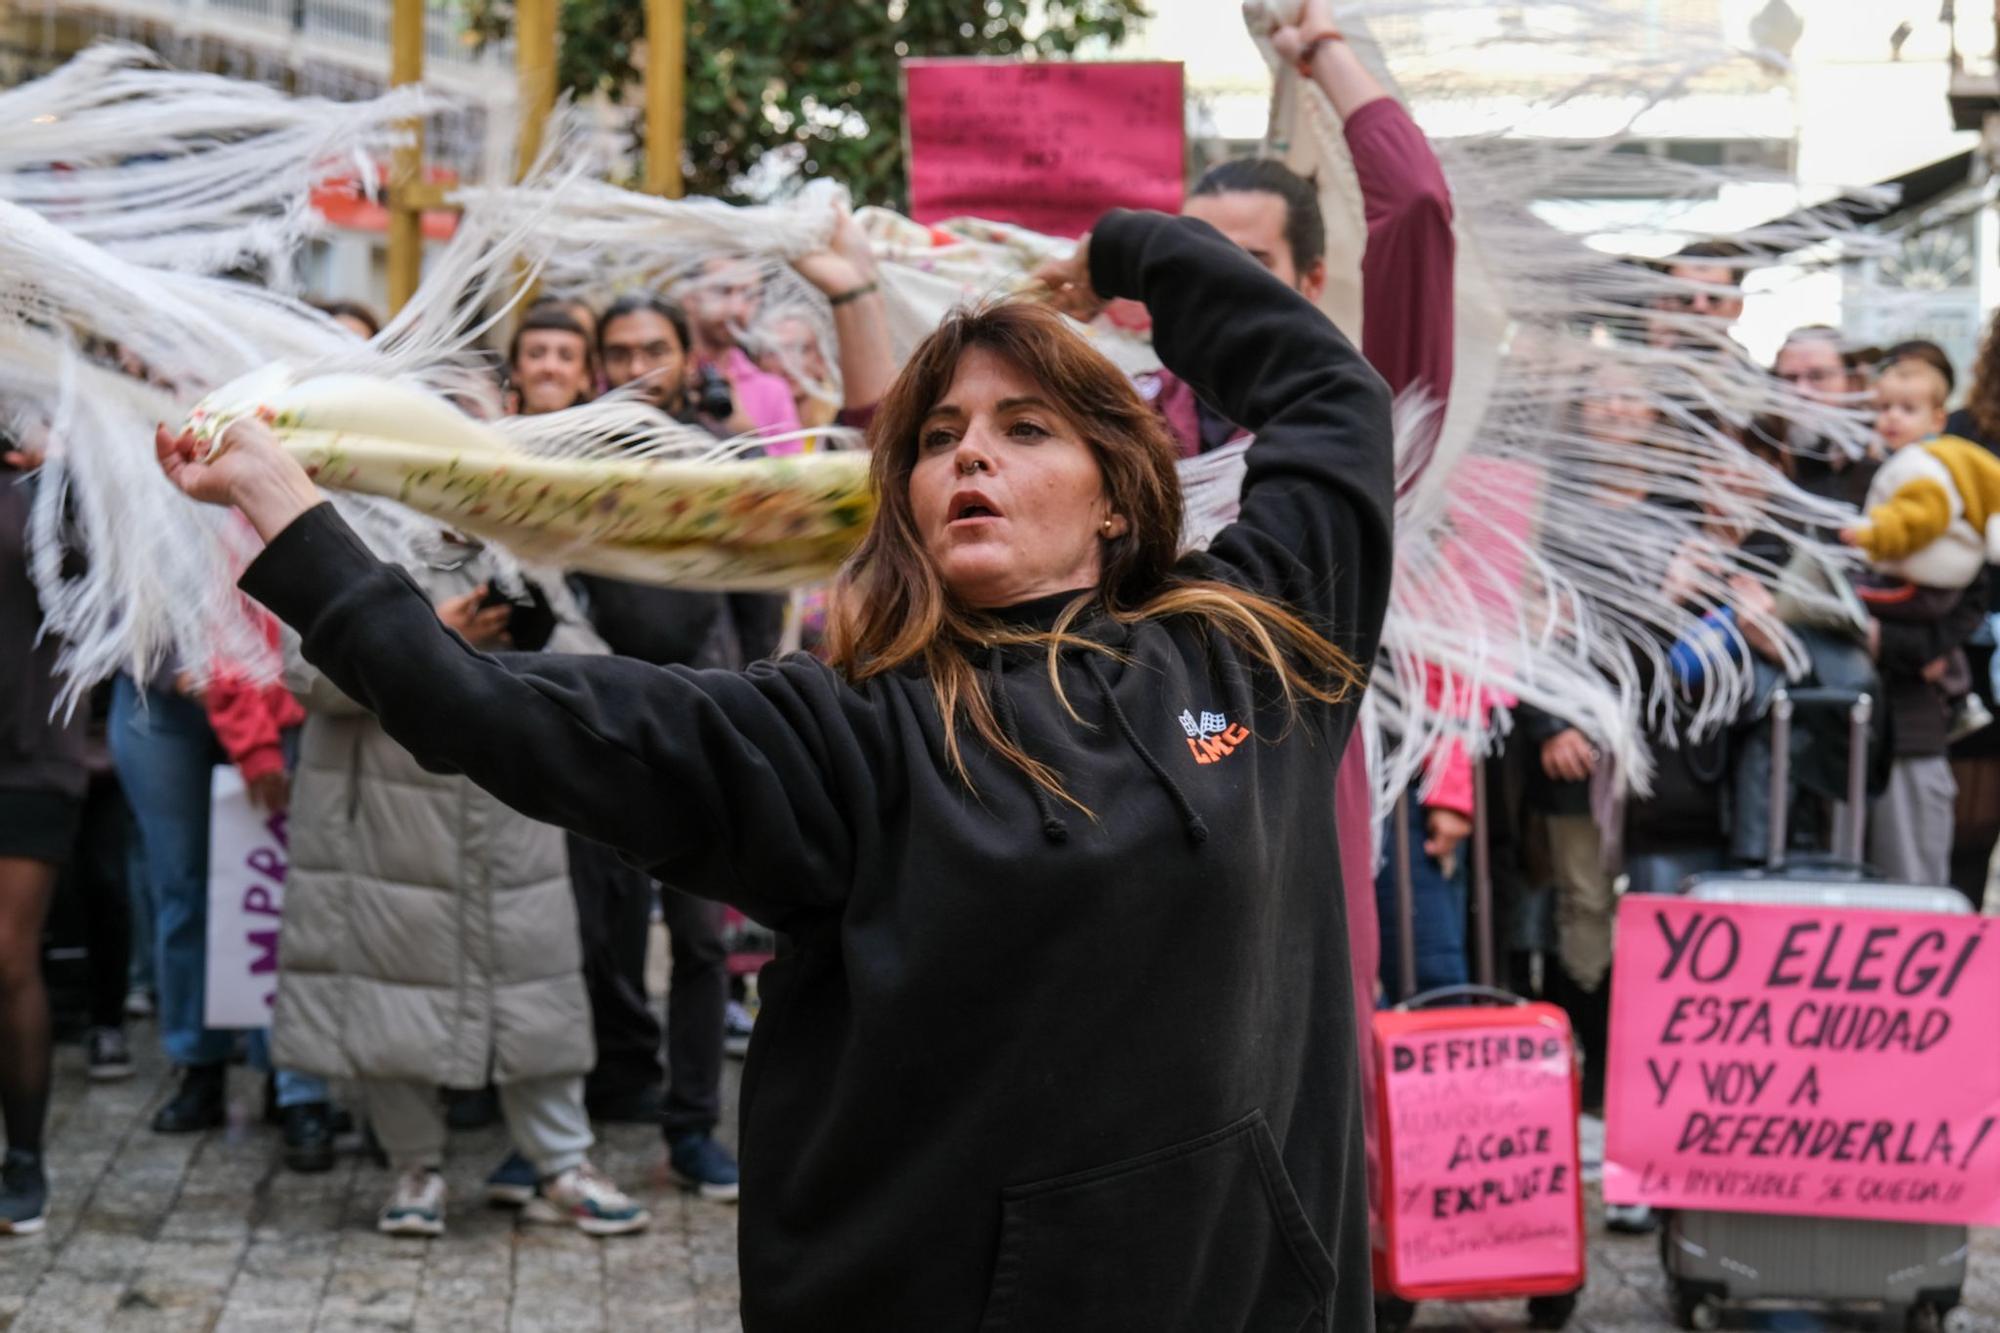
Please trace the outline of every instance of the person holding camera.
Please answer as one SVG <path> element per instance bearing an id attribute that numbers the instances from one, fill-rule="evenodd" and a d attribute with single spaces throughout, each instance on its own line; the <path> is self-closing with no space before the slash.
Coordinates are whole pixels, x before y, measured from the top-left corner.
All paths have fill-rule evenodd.
<path id="1" fill-rule="evenodd" d="M 694 365 L 690 376 L 702 390 L 703 415 L 712 428 L 724 436 L 755 434 L 768 437 L 792 434 L 802 428 L 787 379 L 760 368 L 743 345 L 762 309 L 764 280 L 755 263 L 747 258 L 717 255 L 706 261 L 675 287 L 687 313 L 690 338 L 684 346 Z M 724 394 L 730 399 L 729 412 L 720 416 L 710 410 L 711 398 L 717 405 Z"/>
<path id="2" fill-rule="evenodd" d="M 596 1120 L 660 1124 L 666 1139 L 670 1168 L 682 1186 L 714 1202 L 735 1202 L 739 1179 L 737 1161 L 713 1135 L 719 1122 L 729 988 L 721 906 L 662 885 L 660 900 L 671 952 L 663 1072 L 661 1028 L 647 996 L 644 977 L 655 882 L 600 844 L 572 834 L 568 841 L 570 873 L 582 931 L 584 972 L 597 1044 L 597 1062 L 585 1083 L 586 1104 Z M 738 668 L 774 650 L 782 625 L 783 601 L 767 596 L 691 592 L 578 573 L 569 582 L 599 635 L 618 653 L 656 664 Z M 598 320 L 598 351 L 611 389 L 629 391 L 675 420 L 718 431 L 733 414 L 727 381 L 693 367 L 688 317 L 679 305 L 652 294 L 633 294 L 612 303 Z"/>

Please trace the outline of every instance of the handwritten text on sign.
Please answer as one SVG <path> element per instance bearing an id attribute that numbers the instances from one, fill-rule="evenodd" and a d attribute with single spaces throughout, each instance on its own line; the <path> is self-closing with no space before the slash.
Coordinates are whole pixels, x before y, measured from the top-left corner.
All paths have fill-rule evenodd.
<path id="1" fill-rule="evenodd" d="M 1476 1029 L 1402 1026 L 1422 1016 L 1391 1014 L 1377 1017 L 1377 1032 L 1384 1056 L 1383 1088 L 1387 1152 L 1390 1261 L 1397 1288 L 1404 1292 L 1470 1283 L 1577 1274 L 1581 1265 L 1572 1045 L 1560 1026 L 1526 1020 Z"/>
<path id="2" fill-rule="evenodd" d="M 278 937 L 288 859 L 285 817 L 256 810 L 235 768 L 225 765 L 215 769 L 212 792 L 205 1026 L 212 1028 L 262 1028 L 270 1025 L 277 978 Z"/>
<path id="3" fill-rule="evenodd" d="M 1605 1194 L 1612 1201 L 1679 1207 L 1946 1223 L 2000 1225 L 2000 1038 L 2000 946 L 1988 938 L 1990 922 L 1966 917 L 1713 903 L 1635 895 L 1621 904 L 1615 967 Z"/>
<path id="4" fill-rule="evenodd" d="M 924 224 L 962 216 L 1012 223 L 1049 235 L 1078 236 L 1111 207 L 1149 208 L 1178 213 L 1186 183 L 1182 67 L 1175 63 L 1017 63 L 973 60 L 911 60 L 904 62 L 912 217 Z"/>

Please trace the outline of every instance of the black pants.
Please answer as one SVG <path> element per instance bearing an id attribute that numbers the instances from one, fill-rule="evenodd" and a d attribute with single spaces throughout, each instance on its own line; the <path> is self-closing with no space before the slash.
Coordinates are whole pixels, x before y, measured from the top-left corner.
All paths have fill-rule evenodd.
<path id="1" fill-rule="evenodd" d="M 58 882 L 54 911 L 75 916 L 85 945 L 84 998 L 91 1026 L 122 1027 L 130 951 L 130 910 L 127 880 L 127 849 L 134 832 L 132 815 L 114 773 L 92 774 L 85 799 L 75 849 Z"/>
<path id="2" fill-rule="evenodd" d="M 592 1006 L 598 1058 L 586 1084 L 586 1101 L 602 1101 L 661 1084 L 661 1031 L 645 995 L 645 968 L 653 885 L 647 876 L 625 864 L 609 848 L 571 835 L 569 842 L 571 873 L 581 924 L 585 980 Z M 728 988 L 721 906 L 663 887 L 660 894 L 672 952 L 665 1037 L 667 1082 L 662 1126 L 667 1134 L 711 1131 L 719 1121 L 724 1025 Z"/>

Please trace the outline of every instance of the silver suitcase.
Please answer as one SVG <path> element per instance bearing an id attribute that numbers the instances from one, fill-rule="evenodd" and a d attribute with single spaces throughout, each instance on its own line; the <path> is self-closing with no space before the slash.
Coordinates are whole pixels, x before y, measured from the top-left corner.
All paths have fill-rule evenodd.
<path id="1" fill-rule="evenodd" d="M 1718 1329 L 1727 1304 L 1782 1306 L 1876 1306 L 1898 1313 L 1909 1333 L 1938 1333 L 1947 1314 L 1959 1304 L 1967 1270 L 1969 1230 L 1960 1225 L 1927 1225 L 1759 1214 L 1683 1210 L 1666 1214 L 1661 1232 L 1661 1256 L 1681 1328 Z M 1706 900 L 1962 914 L 1971 906 L 1957 890 L 1892 884 L 1874 877 L 1862 863 L 1870 697 L 1829 690 L 1780 691 L 1772 700 L 1772 792 L 1770 864 L 1759 872 L 1695 875 L 1682 886 L 1685 894 Z M 1786 859 L 1790 728 L 1795 707 L 1846 707 L 1850 717 L 1849 819 L 1837 858 Z"/>

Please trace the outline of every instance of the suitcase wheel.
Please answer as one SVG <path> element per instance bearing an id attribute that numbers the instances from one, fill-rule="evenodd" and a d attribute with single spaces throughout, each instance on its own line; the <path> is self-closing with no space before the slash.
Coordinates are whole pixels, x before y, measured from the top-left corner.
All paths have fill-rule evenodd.
<path id="1" fill-rule="evenodd" d="M 1680 1328 L 1705 1332 L 1721 1328 L 1723 1306 L 1719 1298 L 1710 1291 L 1692 1284 L 1676 1283 L 1674 1290 L 1674 1303 L 1676 1320 Z"/>
<path id="2" fill-rule="evenodd" d="M 1954 1307 L 1954 1303 L 1945 1303 L 1924 1299 L 1910 1308 L 1906 1314 L 1904 1324 L 1906 1333 L 1944 1333 L 1946 1317 Z"/>
<path id="3" fill-rule="evenodd" d="M 1397 1297 L 1378 1295 L 1375 1299 L 1376 1333 L 1405 1333 L 1414 1321 L 1416 1310 L 1415 1304 Z"/>
<path id="4" fill-rule="evenodd" d="M 1530 1328 L 1537 1330 L 1559 1330 L 1565 1327 L 1574 1313 L 1579 1299 L 1578 1291 L 1559 1294 L 1538 1296 L 1530 1299 L 1527 1308 Z"/>

